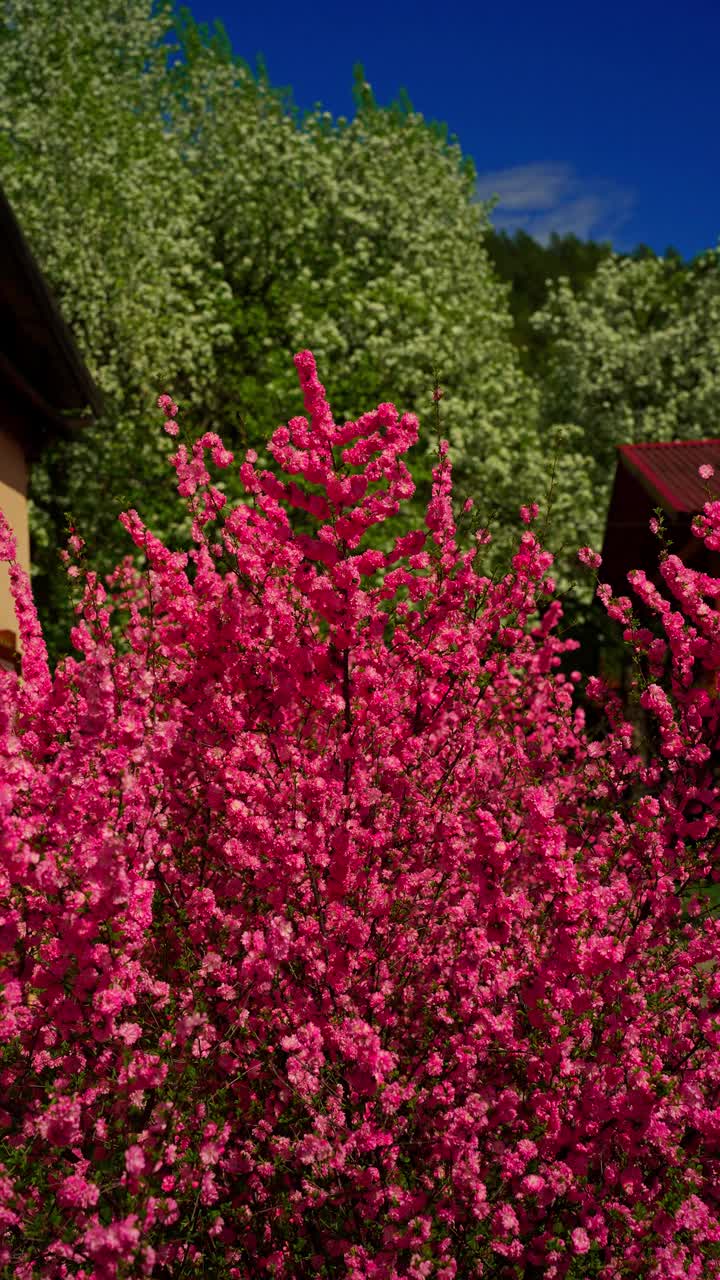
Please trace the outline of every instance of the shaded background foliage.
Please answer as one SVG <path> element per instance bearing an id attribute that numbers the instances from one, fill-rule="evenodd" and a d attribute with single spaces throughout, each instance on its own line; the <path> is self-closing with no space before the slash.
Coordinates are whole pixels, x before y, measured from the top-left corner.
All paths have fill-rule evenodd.
<path id="1" fill-rule="evenodd" d="M 642 245 L 630 258 L 613 254 L 611 246 L 555 236 L 543 247 L 526 235 L 492 231 L 490 206 L 477 201 L 473 165 L 442 126 L 425 120 L 402 93 L 389 107 L 378 105 L 358 68 L 353 119 L 296 111 L 290 90 L 272 86 L 262 64 L 253 69 L 235 55 L 224 32 L 196 24 L 189 12 L 143 0 L 72 0 L 60 9 L 52 0 L 5 0 L 0 52 L 0 178 L 107 403 L 106 417 L 72 443 L 57 444 L 35 468 L 32 481 L 34 589 L 53 656 L 67 648 L 69 597 L 57 556 L 68 511 L 80 527 L 100 571 L 108 571 L 129 548 L 116 512 L 135 505 L 163 537 L 182 537 L 154 401 L 159 391 L 170 389 L 196 430 L 216 429 L 231 448 L 252 445 L 264 460 L 265 440 L 298 399 L 288 355 L 308 345 L 334 377 L 329 396 L 339 420 L 385 399 L 421 414 L 422 433 L 412 466 L 419 493 L 405 523 L 421 514 L 436 431 L 429 398 L 437 375 L 445 389 L 443 430 L 451 439 L 459 489 L 475 498 L 478 524 L 494 518 L 490 565 L 502 569 L 523 502 L 553 493 L 549 532 L 562 586 L 570 584 L 575 546 L 601 540 L 617 441 L 682 438 L 714 433 L 720 407 L 717 252 L 685 265 L 672 249 L 660 260 Z M 588 589 L 574 608 L 578 618 L 587 614 Z M 239 497 L 237 479 L 223 479 L 229 497 Z"/>

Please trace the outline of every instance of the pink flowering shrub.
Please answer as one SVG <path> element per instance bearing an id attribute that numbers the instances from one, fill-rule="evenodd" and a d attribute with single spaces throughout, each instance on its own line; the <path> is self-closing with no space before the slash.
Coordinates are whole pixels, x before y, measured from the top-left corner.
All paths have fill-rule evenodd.
<path id="1" fill-rule="evenodd" d="M 72 658 L 51 676 L 25 576 L 11 569 L 23 646 L 23 676 L 0 672 L 0 966 L 0 1268 L 9 1277 L 346 1277 L 350 1280 L 493 1277 L 720 1277 L 720 982 L 716 912 L 690 886 L 716 877 L 718 790 L 713 772 L 720 704 L 700 677 L 720 666 L 719 584 L 666 559 L 663 593 L 636 573 L 646 627 L 618 605 L 657 749 L 641 756 L 621 705 L 595 677 L 587 686 L 605 727 L 591 732 L 563 657 L 576 643 L 555 633 L 563 611 L 547 576 L 552 562 L 528 524 L 507 575 L 495 582 L 482 574 L 483 531 L 470 552 L 457 545 L 446 445 L 441 446 L 425 528 L 400 537 L 389 554 L 372 548 L 372 528 L 392 517 L 414 489 L 402 456 L 416 439 L 417 423 L 387 403 L 353 423 L 334 424 L 309 352 L 295 358 L 309 415 L 276 430 L 270 447 L 279 471 L 259 471 L 251 452 L 239 469 L 250 501 L 229 511 L 206 466 L 234 462 L 214 434 L 178 448 L 173 461 L 195 524 L 189 553 L 166 549 L 131 510 L 121 518 L 148 567 L 119 566 L 108 591 L 85 569 Z M 720 503 L 708 503 L 698 535 L 720 539 Z M 1 556 L 13 562 L 12 538 L 3 524 Z M 122 644 L 113 642 L 112 615 L 125 619 Z M 175 434 L 177 405 L 161 403 Z M 71 569 L 83 550 L 74 534 Z"/>

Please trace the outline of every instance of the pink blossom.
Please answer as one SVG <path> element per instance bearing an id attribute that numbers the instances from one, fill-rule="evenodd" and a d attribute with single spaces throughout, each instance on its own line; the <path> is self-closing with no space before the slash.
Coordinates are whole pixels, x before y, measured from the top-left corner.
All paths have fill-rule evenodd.
<path id="1" fill-rule="evenodd" d="M 413 480 L 404 458 L 418 439 L 419 422 L 386 402 L 352 422 L 336 423 L 310 351 L 295 358 L 306 411 L 273 433 L 265 471 L 252 450 L 238 466 L 247 501 L 231 503 L 209 474 L 234 462 L 215 432 L 179 446 L 171 461 L 191 532 L 186 550 L 169 549 L 131 509 L 120 520 L 144 567 L 125 557 L 104 586 L 83 563 L 80 540 L 65 553 L 81 584 L 70 656 L 51 673 L 28 582 L 19 569 L 7 521 L 0 534 L 23 639 L 23 678 L 0 671 L 0 1040 L 3 1049 L 0 1097 L 0 1265 L 29 1278 L 39 1260 L 56 1275 L 210 1274 L 221 1259 L 231 1277 L 272 1270 L 288 1279 L 330 1266 L 360 1280 L 397 1275 L 455 1277 L 501 1270 L 561 1277 L 596 1245 L 603 1275 L 720 1277 L 717 1188 L 718 923 L 705 895 L 714 878 L 720 804 L 717 778 L 720 581 L 673 555 L 629 575 L 628 597 L 597 587 L 627 651 L 631 699 L 599 675 L 582 682 L 551 573 L 552 557 L 528 526 L 500 576 L 482 574 L 482 530 L 469 550 L 459 545 L 449 446 L 440 444 L 424 526 L 407 527 Z M 720 548 L 720 502 L 707 503 L 692 532 L 710 550 Z M 597 570 L 597 553 L 581 548 L 580 561 Z M 178 407 L 163 396 L 159 407 L 171 422 Z"/>
<path id="2" fill-rule="evenodd" d="M 145 1166 L 145 1156 L 141 1147 L 137 1144 L 133 1144 L 125 1151 L 125 1167 L 128 1173 L 134 1176 L 138 1176 L 143 1173 Z"/>
<path id="3" fill-rule="evenodd" d="M 98 1186 L 88 1180 L 80 1174 L 70 1174 L 61 1183 L 57 1193 L 58 1202 L 65 1208 L 78 1208 L 85 1209 L 94 1207 L 98 1200 L 100 1193 Z"/>
<path id="4" fill-rule="evenodd" d="M 157 404 L 167 418 L 172 419 L 176 417 L 178 412 L 178 406 L 169 395 L 163 394 L 158 397 Z"/>
<path id="5" fill-rule="evenodd" d="M 588 1234 L 584 1228 L 579 1227 L 572 1230 L 571 1237 L 575 1253 L 582 1255 L 589 1251 L 591 1244 Z"/>
<path id="6" fill-rule="evenodd" d="M 594 570 L 599 569 L 602 563 L 602 558 L 600 554 L 588 547 L 581 547 L 577 554 L 580 562 Z"/>
<path id="7" fill-rule="evenodd" d="M 38 1129 L 43 1138 L 49 1143 L 61 1147 L 72 1146 L 81 1140 L 81 1107 L 78 1100 L 62 1096 L 53 1101 L 38 1122 Z"/>

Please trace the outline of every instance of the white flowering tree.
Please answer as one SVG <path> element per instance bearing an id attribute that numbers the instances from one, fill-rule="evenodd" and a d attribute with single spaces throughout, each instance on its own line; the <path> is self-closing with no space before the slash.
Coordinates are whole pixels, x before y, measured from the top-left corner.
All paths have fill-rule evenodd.
<path id="1" fill-rule="evenodd" d="M 433 448 L 434 416 L 427 411 L 436 369 L 447 392 L 445 422 L 467 490 L 510 508 L 519 504 L 517 459 L 534 443 L 534 395 L 513 350 L 507 288 L 496 279 L 483 242 L 488 225 L 486 208 L 475 200 L 475 172 L 458 147 L 405 102 L 381 109 L 358 72 L 355 118 L 334 120 L 319 109 L 299 120 L 262 77 L 256 83 L 245 65 L 214 44 L 188 41 L 192 54 L 177 101 L 176 129 L 186 133 L 189 154 L 202 172 L 209 220 L 233 296 L 233 341 L 221 356 L 221 420 L 230 425 L 233 412 L 241 412 L 253 445 L 262 444 L 296 394 L 286 354 L 311 344 L 320 362 L 335 371 L 330 396 L 340 415 L 356 415 L 366 403 L 394 399 L 419 413 L 425 427 L 423 445 Z"/>
<path id="2" fill-rule="evenodd" d="M 426 477 L 436 423 L 429 406 L 436 370 L 445 391 L 443 430 L 450 435 L 463 489 L 476 497 L 481 513 L 497 509 L 507 517 L 542 484 L 547 462 L 537 436 L 535 398 L 512 345 L 507 288 L 497 282 L 484 246 L 488 212 L 475 198 L 474 172 L 458 147 L 405 103 L 382 109 L 359 79 L 355 118 L 335 120 L 320 109 L 301 118 L 266 80 L 232 55 L 226 42 L 146 0 L 71 0 L 60 8 L 51 0 L 8 0 L 0 69 L 0 161 L 6 190 L 108 404 L 108 419 L 35 469 L 33 521 L 40 601 L 47 625 L 58 604 L 54 551 L 61 511 L 70 510 L 106 568 L 125 547 L 113 516 L 119 502 L 143 506 L 160 532 L 173 535 L 172 487 L 163 474 L 165 448 L 150 424 L 153 396 L 167 388 L 182 400 L 197 429 L 213 426 L 233 445 L 243 438 L 258 449 L 297 395 L 288 371 L 292 352 L 309 345 L 336 380 L 328 390 L 339 413 L 354 416 L 368 403 L 391 399 L 421 413 L 425 432 L 415 461 L 419 481 Z"/>
<path id="3" fill-rule="evenodd" d="M 541 378 L 541 420 L 545 428 L 558 421 L 574 423 L 583 474 L 577 476 L 593 496 L 584 514 L 582 540 L 601 541 L 615 465 L 615 446 L 620 443 L 715 437 L 720 429 L 720 253 L 710 250 L 684 269 L 674 260 L 647 258 L 638 261 L 614 257 L 602 263 L 581 293 L 574 293 L 565 279 L 552 285 L 547 303 L 532 321 L 550 341 L 550 356 Z"/>
<path id="4" fill-rule="evenodd" d="M 53 639 L 55 616 L 64 595 L 55 549 L 66 509 L 71 510 L 96 546 L 108 546 L 110 559 L 120 545 L 116 531 L 118 501 L 140 502 L 147 492 L 172 526 L 170 494 L 164 503 L 164 456 L 148 415 L 158 388 L 171 380 L 187 396 L 199 398 L 201 388 L 215 376 L 214 353 L 226 330 L 224 308 L 230 296 L 213 253 L 212 235 L 203 222 L 202 190 L 182 162 L 176 139 L 167 126 L 167 54 L 161 45 L 171 20 L 162 11 L 154 17 L 148 0 L 71 0 L 60 6 L 52 0 L 7 0 L 0 53 L 0 175 L 7 194 L 107 403 L 107 416 L 72 445 L 54 448 L 34 469 L 32 521 L 37 594 Z"/>

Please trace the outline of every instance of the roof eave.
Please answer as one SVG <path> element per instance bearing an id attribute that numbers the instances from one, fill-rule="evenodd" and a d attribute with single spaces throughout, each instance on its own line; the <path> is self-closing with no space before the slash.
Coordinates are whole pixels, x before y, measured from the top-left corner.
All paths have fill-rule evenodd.
<path id="1" fill-rule="evenodd" d="M 91 377 L 73 337 L 43 276 L 7 198 L 0 186 L 0 224 L 7 246 L 18 260 L 35 303 L 49 331 L 59 357 L 64 364 L 78 390 L 78 401 L 72 405 L 56 406 L 44 405 L 43 416 L 49 412 L 53 427 L 62 433 L 73 430 L 73 423 L 79 425 L 83 420 L 79 411 L 89 407 L 93 416 L 100 417 L 105 409 L 102 394 Z M 43 400 L 32 387 L 34 397 Z M 30 386 L 14 371 L 26 387 Z"/>

